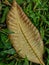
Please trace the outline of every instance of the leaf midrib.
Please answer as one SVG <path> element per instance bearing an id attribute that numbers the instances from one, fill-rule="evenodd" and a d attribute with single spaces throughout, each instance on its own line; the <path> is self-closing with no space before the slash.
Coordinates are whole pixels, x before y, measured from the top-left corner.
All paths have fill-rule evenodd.
<path id="1" fill-rule="evenodd" d="M 25 35 L 21 26 L 19 22 L 19 26 L 22 33 L 28 44 L 34 53 L 37 58 L 38 58 L 39 62 L 43 65 L 41 60 L 38 56 L 34 50 L 26 37 L 26 35 Z"/>

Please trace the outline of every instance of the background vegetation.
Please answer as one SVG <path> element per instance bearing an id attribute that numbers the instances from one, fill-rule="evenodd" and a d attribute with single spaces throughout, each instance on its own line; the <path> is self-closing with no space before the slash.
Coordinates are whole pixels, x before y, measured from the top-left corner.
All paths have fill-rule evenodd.
<path id="1" fill-rule="evenodd" d="M 44 47 L 45 51 L 44 56 L 43 58 L 46 65 L 49 65 L 49 0 L 16 0 L 18 4 L 22 7 L 23 10 L 30 19 L 32 22 L 38 29 L 40 33 L 44 43 Z M 21 59 L 17 53 L 15 51 L 11 44 L 9 39 L 8 38 L 8 34 L 12 33 L 7 29 L 6 22 L 6 20 L 7 14 L 11 7 L 7 5 L 6 6 L 3 2 L 5 1 L 3 0 L 2 1 L 2 3 L 0 0 L 0 65 L 39 65 L 28 61 L 27 58 L 23 59 Z M 13 0 L 7 0 L 11 3 L 12 3 Z"/>

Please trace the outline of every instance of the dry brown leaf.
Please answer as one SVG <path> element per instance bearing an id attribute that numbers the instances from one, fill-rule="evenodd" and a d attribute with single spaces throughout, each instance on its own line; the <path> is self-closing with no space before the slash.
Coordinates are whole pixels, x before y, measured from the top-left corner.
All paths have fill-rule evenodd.
<path id="1" fill-rule="evenodd" d="M 11 42 L 13 45 L 13 46 L 18 54 L 23 58 L 25 58 L 27 55 L 28 60 L 30 61 L 44 65 L 45 65 L 43 61 L 43 59 L 44 47 L 43 42 L 40 35 L 38 30 L 37 29 L 31 22 L 28 18 L 24 13 L 21 8 L 16 2 L 15 0 L 14 0 L 10 11 L 9 12 L 7 18 L 7 23 L 8 29 L 12 31 L 13 32 L 15 33 L 9 35 L 9 37 L 11 41 Z M 17 51 L 21 50 L 20 51 L 20 52 Z"/>

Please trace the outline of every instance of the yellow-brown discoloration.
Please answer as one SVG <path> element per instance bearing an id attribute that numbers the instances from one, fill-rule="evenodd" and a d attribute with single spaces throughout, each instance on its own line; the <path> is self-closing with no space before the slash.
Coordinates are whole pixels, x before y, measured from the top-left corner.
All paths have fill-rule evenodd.
<path id="1" fill-rule="evenodd" d="M 43 42 L 40 35 L 38 30 L 37 29 L 31 22 L 28 18 L 24 13 L 21 8 L 16 2 L 17 1 L 13 0 L 13 3 L 11 9 L 8 14 L 7 19 L 7 25 L 8 29 L 12 31 L 13 32 L 15 33 L 9 35 L 9 37 L 11 41 L 11 42 L 13 45 L 15 49 L 19 54 L 22 58 L 25 58 L 26 55 L 29 61 L 30 61 L 44 65 L 45 65 L 43 61 L 43 59 L 44 47 Z M 17 51 L 21 50 L 20 51 L 20 52 Z"/>

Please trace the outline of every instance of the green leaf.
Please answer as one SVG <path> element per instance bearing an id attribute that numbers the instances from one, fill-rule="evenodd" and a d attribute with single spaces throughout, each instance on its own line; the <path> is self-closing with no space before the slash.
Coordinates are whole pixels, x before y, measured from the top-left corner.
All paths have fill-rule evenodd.
<path id="1" fill-rule="evenodd" d="M 15 65 L 15 60 L 12 61 L 6 65 Z"/>
<path id="2" fill-rule="evenodd" d="M 7 65 L 5 63 L 1 62 L 0 61 L 0 65 Z"/>
<path id="3" fill-rule="evenodd" d="M 46 45 L 48 45 L 49 43 L 49 38 L 45 44 Z"/>
<path id="4" fill-rule="evenodd" d="M 19 3 L 17 4 L 21 4 L 25 1 L 23 0 L 15 0 Z"/>
<path id="5" fill-rule="evenodd" d="M 44 32 L 45 33 L 44 29 L 41 27 L 40 26 L 40 31 L 42 39 L 44 39 L 44 34 L 45 36 Z"/>
<path id="6" fill-rule="evenodd" d="M 17 65 L 17 62 L 14 64 Z"/>
<path id="7" fill-rule="evenodd" d="M 41 15 L 41 17 L 44 23 L 47 23 L 45 24 L 49 25 L 49 21 L 47 21 L 45 16 Z"/>
<path id="8" fill-rule="evenodd" d="M 49 65 L 49 57 L 48 55 L 47 61 L 47 65 Z"/>
<path id="9" fill-rule="evenodd" d="M 6 7 L 3 13 L 2 20 L 1 18 L 1 23 L 4 23 L 8 12 L 10 10 L 8 9 L 10 8 Z"/>
<path id="10" fill-rule="evenodd" d="M 18 60 L 17 65 L 22 65 L 22 63 L 23 62 L 19 61 Z"/>
<path id="11" fill-rule="evenodd" d="M 15 33 L 7 29 L 2 29 L 0 32 L 7 35 L 10 34 L 12 34 Z"/>
<path id="12" fill-rule="evenodd" d="M 16 53 L 14 49 L 11 49 L 3 51 L 0 53 L 7 54 L 12 54 L 12 55 Z"/>
<path id="13" fill-rule="evenodd" d="M 4 49 L 10 49 L 11 47 L 10 40 L 9 42 L 8 36 L 4 35 L 6 34 L 1 34 L 1 40 L 4 46 Z"/>
<path id="14" fill-rule="evenodd" d="M 24 64 L 22 65 L 29 65 L 29 62 L 27 58 L 24 59 Z"/>
<path id="15" fill-rule="evenodd" d="M 49 49 L 47 47 L 46 49 L 48 53 L 49 56 Z"/>

